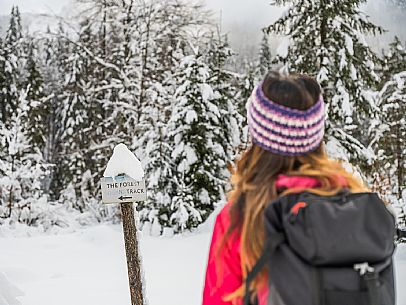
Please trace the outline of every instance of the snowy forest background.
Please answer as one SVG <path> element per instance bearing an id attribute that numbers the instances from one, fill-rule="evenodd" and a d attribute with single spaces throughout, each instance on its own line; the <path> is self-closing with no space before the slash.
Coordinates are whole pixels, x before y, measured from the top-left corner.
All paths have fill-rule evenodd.
<path id="1" fill-rule="evenodd" d="M 381 51 L 371 45 L 381 37 L 385 29 L 371 22 L 361 10 L 362 0 L 276 0 L 275 5 L 286 6 L 286 13 L 262 30 L 262 40 L 257 53 L 236 53 L 230 46 L 228 36 L 204 5 L 184 0 L 80 0 L 76 5 L 79 13 L 72 19 L 59 18 L 59 24 L 39 33 L 23 30 L 21 14 L 16 6 L 11 10 L 0 44 L 0 225 L 11 227 L 21 224 L 33 226 L 45 231 L 78 223 L 84 225 L 107 221 L 116 222 L 120 219 L 119 209 L 112 205 L 102 205 L 99 182 L 114 146 L 124 142 L 142 162 L 146 174 L 148 200 L 137 206 L 140 228 L 158 235 L 169 231 L 177 233 L 195 228 L 207 219 L 214 209 L 224 203 L 229 186 L 229 169 L 237 155 L 249 145 L 245 117 L 245 104 L 255 84 L 271 69 L 302 72 L 314 76 L 321 84 L 327 104 L 328 120 L 325 142 L 330 156 L 352 163 L 364 180 L 398 210 L 400 224 L 405 226 L 406 194 L 406 58 L 405 41 L 389 32 L 391 40 Z M 283 52 L 273 52 L 270 41 L 282 39 L 289 42 Z M 402 16 L 406 16 L 406 1 L 388 0 L 388 5 L 395 6 Z"/>

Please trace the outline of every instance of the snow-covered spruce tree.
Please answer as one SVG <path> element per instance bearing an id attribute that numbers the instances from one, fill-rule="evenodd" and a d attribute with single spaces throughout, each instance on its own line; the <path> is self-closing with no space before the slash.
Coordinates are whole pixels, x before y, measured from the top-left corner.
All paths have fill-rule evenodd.
<path id="1" fill-rule="evenodd" d="M 378 106 L 381 110 L 380 123 L 377 127 L 378 131 L 377 133 L 378 139 L 374 145 L 378 155 L 377 166 L 377 171 L 387 178 L 391 187 L 389 200 L 393 203 L 400 202 L 405 208 L 406 204 L 406 108 L 406 70 L 392 76 L 385 84 L 380 92 L 379 97 Z"/>
<path id="2" fill-rule="evenodd" d="M 389 44 L 389 49 L 384 56 L 383 66 L 382 73 L 383 74 L 382 78 L 383 82 L 387 81 L 395 74 L 399 72 L 406 71 L 406 50 L 399 38 L 395 35 L 394 41 Z"/>
<path id="3" fill-rule="evenodd" d="M 56 176 L 61 187 L 57 192 L 59 200 L 63 202 L 64 198 L 69 197 L 70 206 L 82 212 L 91 211 L 90 216 L 99 221 L 103 217 L 111 218 L 107 207 L 98 204 L 101 198 L 99 183 L 115 139 L 110 139 L 111 132 L 107 130 L 105 104 L 108 92 L 104 92 L 106 84 L 104 77 L 105 62 L 99 56 L 102 52 L 98 47 L 98 33 L 93 30 L 90 20 L 83 17 L 80 23 L 79 35 L 77 41 L 63 33 L 59 38 L 67 43 L 68 56 L 62 59 L 62 69 L 65 80 L 63 90 L 57 98 L 61 101 L 61 105 L 57 107 L 57 116 L 60 120 L 57 145 L 57 155 L 59 161 Z M 94 221 L 89 218 L 81 221 Z"/>
<path id="4" fill-rule="evenodd" d="M 92 131 L 89 127 L 91 121 L 89 107 L 91 103 L 89 96 L 92 61 L 86 53 L 78 46 L 74 44 L 72 51 L 64 64 L 64 72 L 65 80 L 60 98 L 61 104 L 57 110 L 61 125 L 61 130 L 59 146 L 60 163 L 58 167 L 62 181 L 62 186 L 68 186 L 70 182 L 74 185 L 77 195 L 78 200 L 75 207 L 83 213 L 86 203 L 86 198 L 81 198 L 81 184 L 82 176 L 87 170 L 89 166 L 86 154 L 88 149 Z M 84 30 L 79 34 L 79 41 L 84 44 L 92 42 L 88 31 Z"/>
<path id="5" fill-rule="evenodd" d="M 46 166 L 42 159 L 42 155 L 39 151 L 32 148 L 27 130 L 28 114 L 30 108 L 30 104 L 27 99 L 27 90 L 22 90 L 19 95 L 16 104 L 17 108 L 13 113 L 7 125 L 0 121 L 0 211 L 0 224 L 7 219 L 32 225 L 36 225 L 48 216 L 44 214 L 47 209 L 47 199 L 43 195 L 41 188 L 41 181 L 46 173 Z"/>
<path id="6" fill-rule="evenodd" d="M 272 68 L 272 59 L 271 54 L 268 37 L 270 35 L 264 32 L 263 35 L 260 47 L 259 58 L 259 70 L 261 75 L 259 76 L 264 77 Z"/>
<path id="7" fill-rule="evenodd" d="M 403 128 L 402 123 L 403 113 L 402 115 L 403 104 L 399 92 L 402 91 L 402 78 L 396 77 L 392 77 L 400 73 L 406 71 L 406 52 L 398 37 L 395 37 L 394 41 L 389 45 L 389 49 L 384 56 L 383 64 L 379 71 L 382 76 L 382 89 L 377 99 L 379 111 L 375 112 L 375 117 L 371 124 L 371 128 L 374 138 L 370 145 L 375 151 L 377 157 L 374 163 L 374 180 L 376 186 L 376 190 L 390 202 L 395 203 L 402 200 L 402 196 L 405 172 L 403 162 L 402 148 L 405 144 L 402 138 L 397 138 L 401 135 Z M 395 96 L 398 100 L 394 99 Z"/>
<path id="8" fill-rule="evenodd" d="M 25 84 L 24 87 L 28 88 L 27 99 L 30 104 L 30 110 L 28 114 L 28 129 L 30 145 L 42 152 L 44 151 L 47 139 L 47 118 L 49 111 L 49 109 L 44 90 L 44 83 L 38 63 L 38 52 L 36 43 L 33 39 L 29 39 L 27 46 L 28 50 L 27 49 L 26 74 Z"/>
<path id="9" fill-rule="evenodd" d="M 86 17 L 82 17 L 80 24 L 80 34 L 78 39 L 74 44 L 74 49 L 83 59 L 83 70 L 82 80 L 87 84 L 81 83 L 80 87 L 87 90 L 85 102 L 86 106 L 84 111 L 87 119 L 83 133 L 87 137 L 86 141 L 79 144 L 82 155 L 86 165 L 76 172 L 76 181 L 71 181 L 75 187 L 77 197 L 86 207 L 98 221 L 103 217 L 110 219 L 116 214 L 116 210 L 99 204 L 101 199 L 100 180 L 113 148 L 119 141 L 114 134 L 114 122 L 110 121 L 108 126 L 106 122 L 113 111 L 113 106 L 106 104 L 110 102 L 109 98 L 111 92 L 107 89 L 111 83 L 113 83 L 112 79 L 108 79 L 109 75 L 103 61 L 107 56 L 106 36 L 105 27 L 108 20 L 101 19 L 101 26 L 94 28 L 94 22 Z"/>
<path id="10" fill-rule="evenodd" d="M 172 89 L 166 81 L 162 83 L 153 83 L 146 92 L 146 97 L 149 103 L 144 109 L 143 113 L 140 118 L 142 131 L 135 142 L 137 147 L 136 154 L 142 162 L 144 170 L 146 174 L 147 192 L 147 200 L 138 204 L 137 209 L 139 213 L 138 216 L 143 227 L 147 232 L 150 228 L 150 233 L 157 235 L 162 234 L 162 226 L 166 224 L 168 219 L 167 210 L 171 203 L 173 195 L 173 186 L 172 179 L 175 175 L 172 157 L 171 158 L 172 147 L 169 142 L 169 137 L 167 131 L 167 127 L 171 112 L 172 100 L 171 95 Z M 160 220 L 162 216 L 164 221 Z"/>
<path id="11" fill-rule="evenodd" d="M 176 78 L 178 86 L 174 97 L 176 101 L 168 127 L 168 131 L 173 147 L 172 156 L 177 174 L 171 179 L 174 184 L 175 194 L 170 205 L 165 208 L 166 219 L 161 215 L 160 220 L 163 226 L 171 227 L 177 232 L 195 227 L 201 223 L 210 215 L 217 203 L 224 199 L 228 181 L 228 174 L 226 168 L 226 162 L 228 158 L 220 141 L 222 130 L 221 113 L 213 88 L 209 85 L 210 69 L 203 61 L 202 55 L 196 52 L 196 54 L 185 57 L 182 61 Z"/>
<path id="12" fill-rule="evenodd" d="M 167 130 L 168 123 L 175 102 L 173 96 L 178 85 L 175 78 L 181 60 L 189 51 L 189 44 L 192 39 L 190 31 L 191 26 L 205 29 L 203 25 L 207 24 L 207 18 L 201 6 L 185 1 L 172 0 L 170 1 L 156 1 L 145 10 L 147 17 L 145 27 L 146 33 L 142 51 L 142 85 L 143 91 L 142 100 L 144 104 L 142 108 L 138 126 L 138 136 L 134 139 L 133 146 L 136 150 L 136 154 L 140 159 L 146 174 L 146 180 L 149 191 L 147 201 L 138 204 L 137 209 L 139 218 L 144 230 L 149 230 L 153 234 L 163 234 L 163 227 L 168 227 L 168 209 L 175 194 L 174 187 L 172 180 L 176 173 L 171 155 L 173 150 Z"/>
<path id="13" fill-rule="evenodd" d="M 146 10 L 147 16 L 145 27 L 146 33 L 142 51 L 142 87 L 143 91 L 142 98 L 144 105 L 141 110 L 138 125 L 139 129 L 137 137 L 133 141 L 133 145 L 146 173 L 147 193 L 147 200 L 137 205 L 138 216 L 143 230 L 155 235 L 162 234 L 163 225 L 168 219 L 166 211 L 171 202 L 173 194 L 171 179 L 174 175 L 173 170 L 173 162 L 171 156 L 172 148 L 169 142 L 167 127 L 173 104 L 173 95 L 175 88 L 174 75 L 179 58 L 183 57 L 183 52 L 178 46 L 184 44 L 181 33 L 183 27 L 178 28 L 177 20 L 182 18 L 178 15 L 183 13 L 182 7 L 173 7 L 175 1 L 167 1 L 164 6 L 163 2 L 157 1 Z M 177 31 L 178 35 L 174 35 Z M 161 216 L 164 220 L 160 220 Z"/>
<path id="14" fill-rule="evenodd" d="M 370 48 L 363 35 L 381 33 L 383 29 L 368 21 L 367 16 L 358 8 L 366 0 L 351 0 L 347 1 L 329 0 L 300 0 L 296 1 L 282 0 L 275 0 L 277 5 L 290 5 L 288 11 L 274 23 L 264 30 L 268 33 L 287 35 L 291 42 L 285 58 L 280 58 L 289 71 L 306 73 L 316 78 L 323 88 L 328 113 L 327 132 L 327 149 L 335 157 L 355 161 L 358 166 L 366 168 L 373 157 L 370 150 L 366 149 L 370 140 L 363 126 L 367 126 L 373 111 L 373 103 L 367 91 L 375 88 L 379 79 L 374 69 L 379 60 L 377 56 Z"/>
<path id="15" fill-rule="evenodd" d="M 15 110 L 16 112 L 16 106 L 19 94 L 19 90 L 21 89 L 21 81 L 24 75 L 23 73 L 24 59 L 25 57 L 22 42 L 22 36 L 21 19 L 18 7 L 13 6 L 11 11 L 9 27 L 8 27 L 4 41 L 0 50 L 0 84 L 0 119 L 6 124 Z"/>

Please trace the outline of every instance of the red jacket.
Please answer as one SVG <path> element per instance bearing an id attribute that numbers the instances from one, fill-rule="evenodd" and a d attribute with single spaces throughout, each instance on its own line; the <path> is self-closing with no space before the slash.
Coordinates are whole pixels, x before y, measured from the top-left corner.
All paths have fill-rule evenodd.
<path id="1" fill-rule="evenodd" d="M 240 256 L 240 237 L 238 236 L 229 239 L 226 247 L 224 247 L 223 253 L 216 258 L 216 250 L 218 245 L 230 224 L 229 211 L 231 205 L 229 202 L 220 212 L 216 219 L 210 247 L 208 262 L 206 272 L 205 284 L 203 294 L 203 305 L 230 305 L 233 303 L 222 300 L 224 296 L 234 291 L 242 285 L 242 274 Z M 288 188 L 312 188 L 319 187 L 320 183 L 314 178 L 306 177 L 292 177 L 279 175 L 276 184 L 277 189 Z M 268 293 L 267 288 L 262 289 L 264 290 L 258 292 L 259 298 L 259 305 L 265 305 Z M 219 263 L 223 276 L 218 280 L 217 268 Z M 344 186 L 346 181 L 339 180 Z M 242 300 L 239 300 L 237 304 L 242 304 Z"/>

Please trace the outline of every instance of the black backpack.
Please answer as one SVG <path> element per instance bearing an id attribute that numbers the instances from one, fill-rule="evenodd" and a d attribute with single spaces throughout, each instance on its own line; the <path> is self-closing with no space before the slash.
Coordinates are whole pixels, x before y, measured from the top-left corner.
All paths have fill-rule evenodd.
<path id="1" fill-rule="evenodd" d="M 271 203 L 265 210 L 265 228 L 267 237 L 262 255 L 253 268 L 247 275 L 244 305 L 249 305 L 252 301 L 251 294 L 248 288 L 257 274 L 261 271 L 264 266 L 268 265 L 269 290 L 268 305 L 394 305 L 396 301 L 392 255 L 394 254 L 396 229 L 394 216 L 389 212 L 376 193 L 351 193 L 345 191 L 333 196 L 321 196 L 308 192 L 286 195 Z"/>

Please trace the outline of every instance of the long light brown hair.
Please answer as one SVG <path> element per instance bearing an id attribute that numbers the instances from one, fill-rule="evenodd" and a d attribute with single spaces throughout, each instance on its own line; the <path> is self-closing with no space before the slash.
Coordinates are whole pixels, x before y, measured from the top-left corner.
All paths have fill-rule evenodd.
<path id="1" fill-rule="evenodd" d="M 219 245 L 218 254 L 222 251 L 228 240 L 234 236 L 241 236 L 241 265 L 244 279 L 262 253 L 265 237 L 265 232 L 263 218 L 263 213 L 266 206 L 278 197 L 286 194 L 305 190 L 322 195 L 334 195 L 344 187 L 340 180 L 346 180 L 346 186 L 353 192 L 368 191 L 362 182 L 345 170 L 340 162 L 329 159 L 322 144 L 314 151 L 301 156 L 286 156 L 274 154 L 254 144 L 241 155 L 232 174 L 232 181 L 233 189 L 229 195 L 231 224 Z M 267 75 L 263 83 L 263 91 L 268 98 L 277 103 L 295 109 L 305 110 L 317 102 L 321 91 L 317 82 L 308 76 L 300 74 L 282 75 L 274 72 Z M 277 190 L 275 184 L 279 174 L 298 176 L 315 177 L 319 182 L 321 186 L 311 189 L 295 189 Z M 252 287 L 254 294 L 266 283 L 267 274 L 265 269 L 257 278 Z M 223 299 L 235 302 L 238 298 L 243 296 L 244 284 L 235 291 Z"/>

